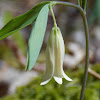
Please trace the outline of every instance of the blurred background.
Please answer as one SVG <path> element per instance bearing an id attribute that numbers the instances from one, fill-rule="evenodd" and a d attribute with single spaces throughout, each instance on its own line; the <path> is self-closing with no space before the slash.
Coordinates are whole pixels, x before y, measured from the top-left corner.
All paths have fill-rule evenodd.
<path id="1" fill-rule="evenodd" d="M 46 32 L 44 40 L 40 54 L 34 67 L 32 71 L 29 71 L 25 72 L 26 59 L 27 45 L 30 34 L 32 29 L 32 25 L 30 25 L 23 29 L 15 33 L 3 40 L 0 40 L 0 100 L 79 100 L 84 70 L 85 58 L 85 36 L 83 22 L 82 18 L 79 11 L 77 9 L 70 7 L 60 6 L 56 5 L 58 6 L 53 7 L 57 22 L 57 23 L 61 30 L 64 39 L 65 45 L 65 51 L 66 53 L 64 61 L 64 70 L 69 77 L 73 79 L 73 81 L 69 82 L 64 79 L 63 80 L 63 84 L 59 85 L 55 82 L 53 78 L 52 79 L 48 84 L 44 86 L 40 86 L 45 69 L 46 66 L 45 61 L 45 50 L 49 35 L 50 31 L 53 26 L 53 22 L 52 17 L 50 12 L 48 18 L 48 23 Z M 90 54 L 89 58 L 90 64 L 89 63 L 88 77 L 87 84 L 85 92 L 85 96 L 84 100 L 100 100 L 100 0 L 88 0 L 87 9 L 87 17 L 89 28 L 90 41 L 89 54 Z M 15 17 L 19 15 L 24 13 L 29 10 L 38 3 L 42 1 L 47 1 L 45 0 L 0 0 L 0 29 L 10 20 Z M 77 4 L 78 4 L 78 0 L 64 0 L 62 1 L 71 2 Z M 63 0 L 58 0 L 61 1 Z"/>

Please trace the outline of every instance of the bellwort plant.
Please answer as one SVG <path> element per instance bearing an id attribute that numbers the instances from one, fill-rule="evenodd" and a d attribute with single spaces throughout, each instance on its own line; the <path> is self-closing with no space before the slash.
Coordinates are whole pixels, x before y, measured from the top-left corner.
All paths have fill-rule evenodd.
<path id="1" fill-rule="evenodd" d="M 69 81 L 72 81 L 72 79 L 71 79 L 64 73 L 63 68 L 63 63 L 65 51 L 64 42 L 60 29 L 57 27 L 56 20 L 52 9 L 50 5 L 50 9 L 53 17 L 54 25 L 54 26 L 51 31 L 48 41 L 46 51 L 46 70 L 43 81 L 41 84 L 42 85 L 44 85 L 49 82 L 52 77 L 53 76 L 55 80 L 58 84 L 62 84 L 62 78 L 64 78 Z"/>
<path id="2" fill-rule="evenodd" d="M 89 36 L 87 20 L 86 15 L 86 8 L 87 0 L 78 0 L 78 5 L 71 3 L 67 2 L 53 1 L 46 1 L 38 4 L 30 10 L 24 14 L 20 15 L 21 16 L 16 17 L 7 23 L 0 31 L 0 40 L 1 40 L 9 36 L 14 33 L 14 32 L 19 30 L 25 27 L 34 22 L 34 23 L 30 37 L 28 42 L 27 57 L 27 62 L 25 70 L 31 70 L 33 67 L 36 61 L 40 51 L 43 41 L 44 36 L 46 29 L 48 17 L 48 14 L 49 10 L 51 11 L 54 23 L 54 25 L 50 33 L 46 49 L 46 69 L 45 74 L 42 81 L 41 85 L 45 85 L 46 84 L 50 81 L 53 76 L 55 80 L 58 84 L 62 84 L 62 78 L 64 78 L 69 81 L 72 81 L 72 79 L 71 79 L 64 73 L 63 68 L 63 63 L 65 51 L 64 42 L 61 32 L 56 23 L 56 20 L 53 12 L 52 7 L 56 5 L 62 5 L 69 6 L 73 7 L 77 9 L 81 12 L 81 15 L 83 20 L 85 32 L 86 42 L 86 56 L 84 76 L 83 80 L 81 93 L 80 98 L 80 100 L 84 100 L 84 93 L 86 85 L 88 73 L 89 55 Z"/>

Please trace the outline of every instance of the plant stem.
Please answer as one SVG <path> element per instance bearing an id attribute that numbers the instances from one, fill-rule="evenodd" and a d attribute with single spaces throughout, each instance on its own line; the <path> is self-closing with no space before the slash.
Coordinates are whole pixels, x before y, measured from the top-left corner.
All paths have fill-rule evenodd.
<path id="1" fill-rule="evenodd" d="M 51 12 L 53 19 L 55 28 L 56 27 L 57 27 L 55 16 L 53 10 L 51 6 L 50 7 Z"/>
<path id="2" fill-rule="evenodd" d="M 81 13 L 81 15 L 83 19 L 85 32 L 86 42 L 86 53 L 85 66 L 84 76 L 83 80 L 81 93 L 80 100 L 84 100 L 84 94 L 87 80 L 88 72 L 89 58 L 89 33 L 87 21 L 85 12 L 84 11 L 81 7 L 72 3 L 64 2 L 54 1 L 54 3 L 62 5 L 74 7 L 78 9 Z"/>

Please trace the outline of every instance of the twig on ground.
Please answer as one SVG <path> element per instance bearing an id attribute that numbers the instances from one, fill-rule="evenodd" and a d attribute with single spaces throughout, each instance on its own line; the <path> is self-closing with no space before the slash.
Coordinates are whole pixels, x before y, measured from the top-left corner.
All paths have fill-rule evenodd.
<path id="1" fill-rule="evenodd" d="M 88 69 L 88 73 L 100 80 L 100 75 L 90 68 Z"/>

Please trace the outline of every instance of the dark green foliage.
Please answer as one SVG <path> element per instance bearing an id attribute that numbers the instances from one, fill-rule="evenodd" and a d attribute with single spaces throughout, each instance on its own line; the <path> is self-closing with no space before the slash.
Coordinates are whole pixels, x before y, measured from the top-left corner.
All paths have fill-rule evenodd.
<path id="1" fill-rule="evenodd" d="M 53 79 L 47 84 L 44 86 L 40 86 L 40 84 L 42 80 L 43 79 L 39 77 L 30 82 L 28 85 L 17 88 L 17 90 L 15 94 L 11 96 L 7 96 L 4 98 L 1 99 L 4 100 L 79 100 L 81 88 L 81 81 L 82 81 L 81 79 L 83 75 L 83 69 L 78 69 L 80 70 L 72 71 L 68 71 L 67 74 L 69 76 L 74 80 L 71 82 L 69 82 L 63 79 L 63 83 L 62 85 L 58 85 Z M 100 81 L 96 79 L 93 76 L 89 75 L 87 85 L 85 92 L 85 96 L 84 100 L 100 100 Z M 99 65 L 100 67 L 99 63 L 98 65 L 93 66 L 93 69 L 98 69 L 100 74 L 100 69 Z"/>
<path id="2" fill-rule="evenodd" d="M 16 31 L 17 31 L 27 26 L 33 22 L 34 22 L 38 15 L 38 14 L 43 6 L 46 4 L 50 3 L 48 2 L 43 2 L 38 4 L 30 10 L 24 14 L 17 17 L 8 22 L 0 31 L 0 40 L 1 40 L 7 37 Z"/>

